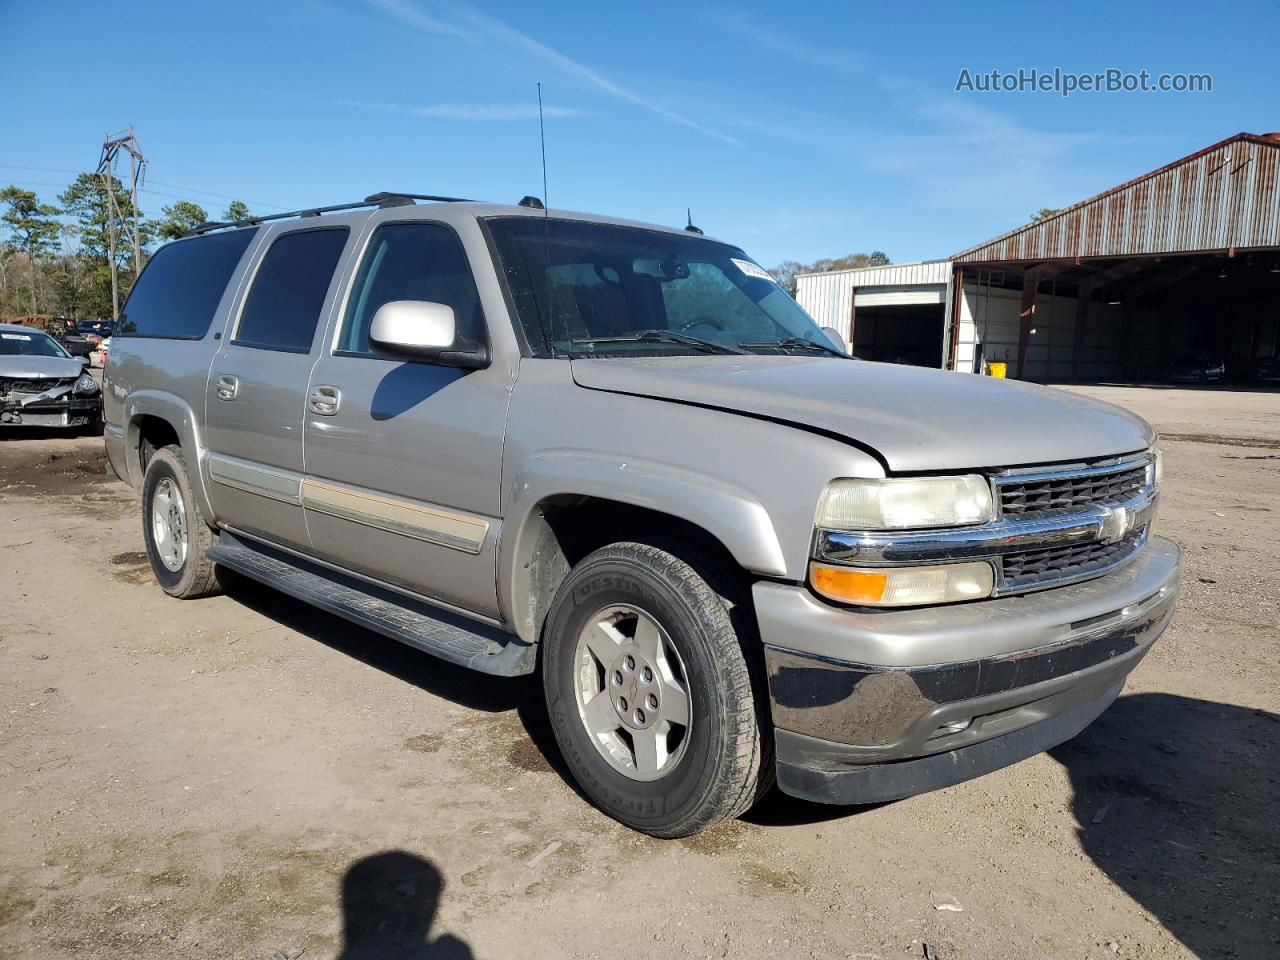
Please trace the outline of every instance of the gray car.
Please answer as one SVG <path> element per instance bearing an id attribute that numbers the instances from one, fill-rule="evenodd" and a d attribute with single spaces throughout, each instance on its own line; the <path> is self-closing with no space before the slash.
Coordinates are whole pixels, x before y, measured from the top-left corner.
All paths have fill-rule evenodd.
<path id="1" fill-rule="evenodd" d="M 113 469 L 140 491 L 145 544 L 159 585 L 178 598 L 214 592 L 221 566 L 439 657 L 496 676 L 540 674 L 555 739 L 584 794 L 615 819 L 657 837 L 685 836 L 746 811 L 775 781 L 788 794 L 826 803 L 873 804 L 948 786 L 1030 756 L 1077 734 L 1111 703 L 1173 614 L 1180 553 L 1153 532 L 1161 465 L 1150 426 L 1111 405 L 1027 384 L 852 359 L 742 250 L 699 233 L 561 211 L 383 194 L 360 203 L 238 224 L 208 225 L 158 251 L 131 292 L 105 370 L 106 442 Z"/>
<path id="2" fill-rule="evenodd" d="M 20 325 L 0 324 L 0 427 L 17 427 L 73 428 L 92 432 L 101 428 L 102 420 L 99 384 L 86 369 L 85 360 L 74 357 L 59 343 L 43 331 Z"/>

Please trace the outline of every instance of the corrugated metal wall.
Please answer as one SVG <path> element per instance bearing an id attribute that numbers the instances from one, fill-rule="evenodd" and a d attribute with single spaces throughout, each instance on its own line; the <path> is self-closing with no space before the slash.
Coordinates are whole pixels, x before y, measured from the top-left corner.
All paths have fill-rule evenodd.
<path id="1" fill-rule="evenodd" d="M 961 253 L 954 258 L 956 262 L 986 262 L 1086 257 L 1108 257 L 1280 245 L 1280 142 L 1247 135 L 1238 136 L 1073 207 L 1040 223 L 1029 225 Z"/>
<path id="2" fill-rule="evenodd" d="M 829 326 L 839 330 L 847 340 L 849 326 L 853 287 L 849 279 L 849 272 L 805 275 L 797 278 L 796 302 L 821 326 Z"/>
<path id="3" fill-rule="evenodd" d="M 849 338 L 849 325 L 856 291 L 868 288 L 882 288 L 868 293 L 868 305 L 884 305 L 894 303 L 942 303 L 950 271 L 948 261 L 926 261 L 915 263 L 864 268 L 826 273 L 799 275 L 797 279 L 797 302 L 822 326 L 829 326 L 839 330 L 847 342 Z M 900 295 L 883 288 L 887 287 L 901 289 Z"/>

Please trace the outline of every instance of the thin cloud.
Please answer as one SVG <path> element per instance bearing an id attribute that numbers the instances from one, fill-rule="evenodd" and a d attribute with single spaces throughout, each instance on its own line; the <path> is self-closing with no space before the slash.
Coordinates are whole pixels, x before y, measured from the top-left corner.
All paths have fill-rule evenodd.
<path id="1" fill-rule="evenodd" d="M 414 116 L 475 121 L 533 120 L 539 118 L 538 104 L 481 104 L 447 103 L 416 106 L 374 101 L 340 100 L 331 102 L 333 106 L 354 108 Z M 573 108 L 545 105 L 542 114 L 549 119 L 568 119 L 589 116 L 589 112 Z"/>
<path id="2" fill-rule="evenodd" d="M 368 0 L 372 5 L 409 26 L 420 30 L 467 39 L 472 39 L 468 33 L 455 25 L 430 16 L 408 0 Z"/>
<path id="3" fill-rule="evenodd" d="M 767 28 L 734 15 L 716 16 L 712 21 L 726 30 L 748 39 L 763 51 L 784 56 L 799 62 L 818 66 L 846 74 L 859 73 L 865 68 L 861 59 L 843 51 L 820 47 L 783 34 L 771 27 Z"/>
<path id="4" fill-rule="evenodd" d="M 895 109 L 896 121 L 891 129 L 877 128 L 847 117 L 780 108 L 771 120 L 741 119 L 730 124 L 734 129 L 850 158 L 873 174 L 906 180 L 923 200 L 938 208 L 1000 210 L 1010 216 L 1086 191 L 1097 144 L 1116 140 L 1093 133 L 1038 129 L 1010 115 L 949 91 L 944 92 L 909 75 L 877 73 L 855 56 L 808 43 L 739 18 L 719 17 L 712 21 L 722 30 L 747 38 L 759 49 L 845 74 L 862 73 Z"/>
<path id="5" fill-rule="evenodd" d="M 427 15 L 417 6 L 405 0 L 370 0 L 375 6 L 409 26 L 432 32 L 447 32 L 472 39 L 477 35 L 483 35 L 518 49 L 570 76 L 611 96 L 639 107 L 673 124 L 691 129 L 731 145 L 740 146 L 740 141 L 667 108 L 618 83 L 593 68 L 570 58 L 500 20 L 470 8 L 460 8 L 456 12 L 470 30 L 454 26 Z"/>

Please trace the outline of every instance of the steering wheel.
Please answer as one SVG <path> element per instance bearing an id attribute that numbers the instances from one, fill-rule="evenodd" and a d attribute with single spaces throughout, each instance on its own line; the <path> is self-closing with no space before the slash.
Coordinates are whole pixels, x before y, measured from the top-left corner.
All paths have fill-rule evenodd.
<path id="1" fill-rule="evenodd" d="M 703 327 L 708 327 L 717 332 L 723 333 L 727 332 L 726 328 L 717 320 L 704 316 L 700 316 L 679 327 L 679 332 L 688 334 L 692 334 L 696 328 Z"/>

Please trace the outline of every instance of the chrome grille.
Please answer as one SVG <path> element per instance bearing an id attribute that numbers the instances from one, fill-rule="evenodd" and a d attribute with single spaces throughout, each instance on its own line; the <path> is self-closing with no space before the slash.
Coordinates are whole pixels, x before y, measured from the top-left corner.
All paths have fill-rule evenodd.
<path id="1" fill-rule="evenodd" d="M 1006 591 L 1043 585 L 1049 582 L 1080 577 L 1103 570 L 1119 562 L 1135 551 L 1146 539 L 1146 528 L 1142 527 L 1121 540 L 1111 543 L 1097 541 L 1059 545 L 1004 554 L 1000 559 L 1002 588 Z"/>
<path id="2" fill-rule="evenodd" d="M 1111 472 L 1082 471 L 1057 475 L 1043 474 L 1025 478 L 1014 475 L 997 479 L 1001 509 L 1004 517 L 1019 517 L 1069 511 L 1098 504 L 1124 501 L 1139 495 L 1146 487 L 1147 465 L 1146 461 L 1135 464 L 1130 462 Z"/>
<path id="3" fill-rule="evenodd" d="M 1047 467 L 1014 470 L 991 477 L 994 495 L 1001 508 L 1000 516 L 984 524 L 935 530 L 869 531 L 818 530 L 813 555 L 824 562 L 857 566 L 902 566 L 985 560 L 995 566 L 996 580 L 993 596 L 1004 596 L 1082 581 L 1105 574 L 1129 561 L 1146 543 L 1158 496 L 1154 481 L 1154 457 L 1148 453 L 1087 465 Z"/>

